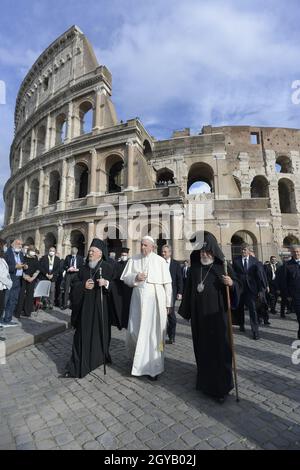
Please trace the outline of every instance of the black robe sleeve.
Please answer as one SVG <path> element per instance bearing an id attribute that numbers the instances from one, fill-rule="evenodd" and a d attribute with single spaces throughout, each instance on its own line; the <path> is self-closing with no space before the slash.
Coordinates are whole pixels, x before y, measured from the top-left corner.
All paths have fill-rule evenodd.
<path id="1" fill-rule="evenodd" d="M 192 282 L 192 275 L 193 271 L 194 270 L 190 269 L 186 280 L 184 294 L 183 292 L 183 296 L 178 312 L 178 314 L 187 320 L 190 320 L 191 316 L 191 312 Z"/>

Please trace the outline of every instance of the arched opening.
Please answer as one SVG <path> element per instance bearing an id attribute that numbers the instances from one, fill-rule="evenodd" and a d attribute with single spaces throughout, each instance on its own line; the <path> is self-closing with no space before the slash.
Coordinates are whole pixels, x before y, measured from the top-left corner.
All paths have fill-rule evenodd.
<path id="1" fill-rule="evenodd" d="M 268 198 L 269 196 L 269 187 L 268 180 L 263 176 L 258 175 L 260 176 L 255 176 L 251 184 L 251 198 Z"/>
<path id="2" fill-rule="evenodd" d="M 92 132 L 93 126 L 93 106 L 91 102 L 87 101 L 83 103 L 82 103 L 79 108 L 80 128 L 80 134 L 84 134 Z"/>
<path id="3" fill-rule="evenodd" d="M 166 186 L 172 184 L 174 184 L 174 175 L 173 171 L 172 171 L 167 168 L 164 168 L 157 171 L 156 186 Z"/>
<path id="4" fill-rule="evenodd" d="M 85 252 L 85 237 L 82 232 L 78 230 L 75 230 L 71 232 L 71 246 L 74 246 L 78 248 L 78 254 L 82 256 L 84 256 Z"/>
<path id="5" fill-rule="evenodd" d="M 214 176 L 212 168 L 208 165 L 204 163 L 196 163 L 191 166 L 188 175 L 187 190 L 188 194 L 211 193 L 213 192 L 213 180 Z"/>
<path id="6" fill-rule="evenodd" d="M 283 243 L 283 247 L 288 248 L 289 248 L 294 245 L 298 245 L 300 244 L 299 239 L 294 235 L 290 234 L 284 238 Z"/>
<path id="7" fill-rule="evenodd" d="M 62 144 L 66 138 L 67 136 L 67 119 L 65 114 L 63 113 L 62 113 L 56 117 L 56 145 Z"/>
<path id="8" fill-rule="evenodd" d="M 44 241 L 45 253 L 47 254 L 49 250 L 51 247 L 55 247 L 56 249 L 57 242 L 56 238 L 52 232 L 48 232 L 45 237 Z"/>
<path id="9" fill-rule="evenodd" d="M 27 163 L 30 159 L 31 149 L 31 137 L 28 137 L 25 142 L 22 153 L 23 153 L 23 159 L 22 163 L 23 165 Z"/>
<path id="10" fill-rule="evenodd" d="M 143 145 L 143 153 L 146 159 L 147 158 L 151 158 L 152 152 L 151 146 L 148 140 L 144 140 Z"/>
<path id="11" fill-rule="evenodd" d="M 59 172 L 55 170 L 50 173 L 49 186 L 49 205 L 54 204 L 59 200 L 60 196 L 60 176 Z"/>
<path id="12" fill-rule="evenodd" d="M 231 249 L 232 259 L 236 256 L 240 255 L 241 253 L 241 246 L 245 243 L 249 244 L 251 248 L 253 248 L 256 258 L 258 255 L 258 251 L 257 240 L 255 236 L 255 235 L 250 232 L 241 230 L 242 231 L 238 231 L 234 234 L 233 235 L 231 239 Z"/>
<path id="13" fill-rule="evenodd" d="M 16 205 L 16 209 L 17 213 L 21 213 L 23 209 L 24 195 L 24 186 L 22 186 L 17 190 Z"/>
<path id="14" fill-rule="evenodd" d="M 108 158 L 106 162 L 107 186 L 107 192 L 111 193 L 122 192 L 124 185 L 124 162 L 120 156 L 115 155 Z"/>
<path id="15" fill-rule="evenodd" d="M 293 172 L 292 167 L 292 162 L 290 158 L 286 156 L 279 156 L 276 160 L 275 168 L 276 172 L 281 173 L 291 173 Z"/>
<path id="16" fill-rule="evenodd" d="M 20 166 L 20 158 L 21 150 L 22 149 L 18 148 L 14 155 L 13 165 L 13 169 L 15 173 L 19 168 Z"/>
<path id="17" fill-rule="evenodd" d="M 26 246 L 35 245 L 34 239 L 31 237 L 27 237 L 25 243 Z"/>
<path id="18" fill-rule="evenodd" d="M 39 127 L 37 133 L 37 156 L 41 155 L 45 150 L 46 132 L 46 127 L 43 125 Z"/>
<path id="19" fill-rule="evenodd" d="M 88 193 L 88 189 L 89 171 L 87 165 L 83 163 L 79 163 L 75 165 L 75 198 L 85 198 Z"/>
<path id="20" fill-rule="evenodd" d="M 38 204 L 39 192 L 39 181 L 36 179 L 34 179 L 31 184 L 30 191 L 30 195 L 29 210 L 31 210 L 35 208 Z"/>
<path id="21" fill-rule="evenodd" d="M 281 179 L 278 183 L 279 198 L 280 206 L 281 213 L 296 213 L 296 203 L 294 186 L 293 182 L 287 179 Z"/>
<path id="22" fill-rule="evenodd" d="M 107 247 L 108 249 L 108 253 L 112 252 L 116 253 L 116 260 L 120 256 L 122 247 L 122 241 L 119 229 L 115 227 L 109 227 L 111 228 L 105 227 L 103 235 L 103 239 L 106 240 Z"/>

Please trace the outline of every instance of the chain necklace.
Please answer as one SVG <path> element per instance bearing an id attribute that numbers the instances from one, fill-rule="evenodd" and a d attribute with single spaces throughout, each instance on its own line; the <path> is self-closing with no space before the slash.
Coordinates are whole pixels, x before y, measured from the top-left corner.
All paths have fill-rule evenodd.
<path id="1" fill-rule="evenodd" d="M 202 275 L 202 265 L 201 268 L 201 277 L 200 282 L 197 287 L 197 289 L 198 293 L 202 293 L 205 287 L 204 281 L 205 281 L 213 265 L 213 263 L 212 262 L 203 280 Z"/>

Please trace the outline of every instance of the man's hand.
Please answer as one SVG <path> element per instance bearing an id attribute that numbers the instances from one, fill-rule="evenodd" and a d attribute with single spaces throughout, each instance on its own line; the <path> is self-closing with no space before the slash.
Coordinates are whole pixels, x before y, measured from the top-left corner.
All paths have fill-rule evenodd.
<path id="1" fill-rule="evenodd" d="M 23 264 L 23 269 L 26 270 L 28 269 L 28 265 L 27 264 Z"/>
<path id="2" fill-rule="evenodd" d="M 233 284 L 233 280 L 229 277 L 231 276 L 228 276 L 222 275 L 222 281 L 225 286 L 227 286 L 231 287 Z"/>
<path id="3" fill-rule="evenodd" d="M 105 287 L 106 286 L 108 281 L 106 279 L 102 278 L 100 279 L 98 279 L 98 283 L 99 287 L 103 287 L 103 286 Z"/>
<path id="4" fill-rule="evenodd" d="M 167 307 L 167 314 L 168 316 L 171 312 L 172 308 L 171 307 Z"/>
<path id="5" fill-rule="evenodd" d="M 135 279 L 136 282 L 142 282 L 146 280 L 147 275 L 144 273 L 138 273 Z"/>
<path id="6" fill-rule="evenodd" d="M 258 298 L 259 300 L 263 300 L 264 296 L 264 294 L 261 290 L 258 294 Z"/>
<path id="7" fill-rule="evenodd" d="M 269 292 L 270 294 L 270 290 L 269 285 L 266 290 L 268 294 Z"/>
<path id="8" fill-rule="evenodd" d="M 182 294 L 177 294 L 177 295 L 176 299 L 180 301 L 181 299 L 182 301 Z"/>
<path id="9" fill-rule="evenodd" d="M 92 279 L 88 279 L 85 284 L 85 288 L 89 290 L 92 290 L 94 287 L 94 281 Z"/>
<path id="10" fill-rule="evenodd" d="M 15 267 L 16 269 L 17 270 L 24 269 L 24 267 L 25 265 L 21 263 L 17 263 Z"/>

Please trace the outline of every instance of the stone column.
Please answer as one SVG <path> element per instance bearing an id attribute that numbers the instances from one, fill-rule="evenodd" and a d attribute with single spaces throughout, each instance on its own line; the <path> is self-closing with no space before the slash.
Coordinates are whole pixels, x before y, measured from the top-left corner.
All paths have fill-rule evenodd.
<path id="1" fill-rule="evenodd" d="M 63 240 L 64 232 L 63 224 L 61 220 L 59 220 L 57 226 L 57 247 L 56 247 L 58 254 L 59 252 L 59 257 L 62 257 L 63 254 L 62 251 Z"/>
<path id="2" fill-rule="evenodd" d="M 102 127 L 103 129 L 103 123 L 101 123 L 101 99 L 102 91 L 100 86 L 97 86 L 94 91 L 95 91 L 95 104 L 94 117 L 93 130 L 100 130 Z"/>
<path id="3" fill-rule="evenodd" d="M 72 138 L 73 134 L 73 101 L 70 101 L 68 104 L 67 124 L 67 126 L 66 137 L 65 142 L 69 142 Z"/>
<path id="4" fill-rule="evenodd" d="M 90 221 L 89 223 L 88 221 L 88 231 L 87 235 L 86 252 L 87 252 L 93 240 L 95 233 L 95 225 L 94 221 Z"/>
<path id="5" fill-rule="evenodd" d="M 22 168 L 23 160 L 23 151 L 22 142 L 20 143 L 19 156 L 19 163 L 18 167 L 19 169 Z"/>
<path id="6" fill-rule="evenodd" d="M 44 172 L 43 168 L 40 168 L 39 181 L 39 186 L 38 205 L 38 213 L 41 214 L 44 203 L 44 199 L 43 201 L 44 195 L 44 189 L 45 191 L 44 184 Z"/>
<path id="7" fill-rule="evenodd" d="M 90 152 L 91 157 L 90 158 L 90 169 L 89 188 L 89 195 L 93 195 L 97 192 L 96 189 L 97 166 L 97 153 L 96 149 L 92 149 Z"/>
<path id="8" fill-rule="evenodd" d="M 39 228 L 38 227 L 35 231 L 35 246 L 41 253 L 41 240 Z"/>
<path id="9" fill-rule="evenodd" d="M 31 160 L 35 158 L 36 156 L 36 136 L 35 129 L 32 129 L 31 134 L 31 142 L 30 155 L 29 159 Z"/>
<path id="10" fill-rule="evenodd" d="M 47 116 L 46 128 L 45 143 L 45 152 L 47 152 L 51 147 L 51 116 L 49 113 Z"/>
<path id="11" fill-rule="evenodd" d="M 16 198 L 16 191 L 15 189 L 12 195 L 12 204 L 11 213 L 9 217 L 9 224 L 12 224 L 14 222 L 15 214 Z"/>
<path id="12" fill-rule="evenodd" d="M 134 162 L 135 154 L 136 142 L 133 140 L 128 140 L 126 144 L 127 148 L 127 185 L 126 190 L 133 190 L 134 188 Z"/>
<path id="13" fill-rule="evenodd" d="M 58 208 L 59 210 L 63 210 L 65 206 L 66 201 L 66 197 L 67 177 L 67 173 L 68 165 L 66 160 L 63 160 L 62 165 L 61 179 L 60 192 L 60 197 L 58 203 Z"/>
<path id="14" fill-rule="evenodd" d="M 20 219 L 24 219 L 26 214 L 28 210 L 28 179 L 26 178 L 24 182 L 23 202 L 22 210 L 20 214 Z"/>

